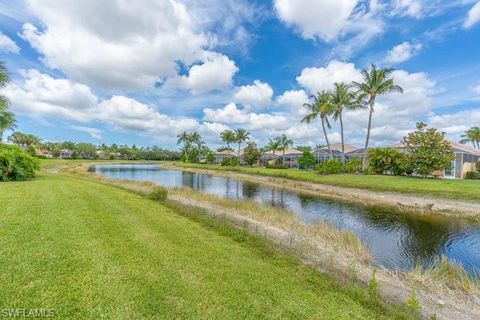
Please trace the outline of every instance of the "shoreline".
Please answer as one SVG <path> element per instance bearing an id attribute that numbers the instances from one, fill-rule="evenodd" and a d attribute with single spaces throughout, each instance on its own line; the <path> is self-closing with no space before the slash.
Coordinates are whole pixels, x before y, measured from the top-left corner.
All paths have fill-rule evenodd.
<path id="1" fill-rule="evenodd" d="M 258 183 L 278 188 L 285 189 L 303 194 L 314 196 L 329 200 L 334 200 L 357 205 L 361 205 L 369 207 L 380 207 L 392 209 L 399 213 L 406 214 L 411 213 L 427 215 L 440 215 L 448 217 L 460 218 L 472 220 L 476 222 L 480 222 L 480 204 L 461 200 L 452 200 L 427 196 L 422 196 L 393 192 L 380 192 L 348 187 L 342 187 L 312 182 L 295 180 L 291 179 L 250 173 L 241 173 L 233 171 L 226 171 L 183 166 L 178 166 L 172 163 L 160 163 L 163 168 L 186 171 L 194 173 L 201 173 L 231 178 Z"/>

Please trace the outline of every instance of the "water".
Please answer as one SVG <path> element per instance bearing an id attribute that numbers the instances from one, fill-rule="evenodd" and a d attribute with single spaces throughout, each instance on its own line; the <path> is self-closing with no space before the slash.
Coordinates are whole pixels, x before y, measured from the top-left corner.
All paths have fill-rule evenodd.
<path id="1" fill-rule="evenodd" d="M 150 181 L 166 187 L 189 187 L 200 191 L 233 199 L 250 199 L 266 205 L 270 205 L 290 210 L 302 220 L 308 223 L 318 220 L 326 221 L 344 230 L 351 230 L 365 243 L 373 257 L 373 264 L 388 268 L 406 270 L 418 263 L 427 264 L 440 255 L 443 255 L 462 264 L 472 275 L 480 266 L 480 229 L 478 225 L 464 223 L 455 219 L 435 216 L 423 216 L 411 214 L 396 214 L 388 211 L 370 210 L 363 207 L 340 203 L 281 189 L 224 177 L 174 170 L 164 169 L 157 165 L 97 165 L 91 170 L 112 179 L 124 179 L 142 181 Z"/>

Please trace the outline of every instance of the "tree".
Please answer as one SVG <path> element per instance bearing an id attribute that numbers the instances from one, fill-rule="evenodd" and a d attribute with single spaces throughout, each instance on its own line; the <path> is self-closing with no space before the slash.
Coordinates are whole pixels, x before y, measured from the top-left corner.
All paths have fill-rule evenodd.
<path id="1" fill-rule="evenodd" d="M 40 144 L 41 139 L 35 136 L 36 135 L 22 133 L 17 131 L 12 134 L 8 139 L 11 142 L 15 144 L 24 149 L 28 149 L 31 146 L 35 146 Z"/>
<path id="2" fill-rule="evenodd" d="M 235 137 L 235 141 L 238 145 L 237 153 L 238 163 L 240 163 L 240 154 L 241 144 L 246 141 L 249 140 L 249 135 L 251 134 L 244 129 L 242 128 L 236 128 L 234 132 Z"/>
<path id="3" fill-rule="evenodd" d="M 230 145 L 231 143 L 235 142 L 236 136 L 235 138 L 235 134 L 232 130 L 228 130 L 228 129 L 221 132 L 220 137 L 222 141 L 222 142 L 226 143 L 227 147 L 227 149 L 231 150 Z"/>
<path id="4" fill-rule="evenodd" d="M 308 150 L 304 150 L 301 156 L 299 157 L 298 162 L 300 167 L 303 168 L 312 168 L 315 164 L 315 158 L 313 154 Z"/>
<path id="5" fill-rule="evenodd" d="M 454 155 L 454 151 L 450 143 L 444 138 L 445 134 L 437 131 L 435 128 L 428 128 L 425 123 L 419 122 L 416 126 L 416 131 L 410 133 L 404 138 L 404 142 L 408 155 L 408 170 L 419 175 L 426 176 L 434 171 L 443 170 L 448 167 L 455 158 Z"/>
<path id="6" fill-rule="evenodd" d="M 344 83 L 334 83 L 334 90 L 332 94 L 332 103 L 334 107 L 333 113 L 333 117 L 335 121 L 339 120 L 340 124 L 341 141 L 342 155 L 342 163 L 345 164 L 345 141 L 344 136 L 343 115 L 344 111 L 355 110 L 360 108 L 364 108 L 365 105 L 360 102 L 356 97 L 355 93 L 351 90 L 352 86 Z"/>
<path id="7" fill-rule="evenodd" d="M 188 158 L 188 152 L 187 147 L 189 143 L 190 145 L 190 135 L 185 131 L 183 131 L 183 132 L 177 135 L 177 145 L 182 144 L 183 144 L 183 148 L 184 160 L 186 161 Z"/>
<path id="8" fill-rule="evenodd" d="M 353 86 L 357 88 L 357 95 L 359 100 L 364 102 L 369 108 L 369 116 L 365 146 L 365 150 L 368 150 L 370 134 L 371 131 L 372 117 L 374 110 L 376 99 L 378 96 L 389 93 L 398 92 L 403 93 L 403 89 L 399 86 L 395 84 L 393 78 L 390 77 L 394 69 L 392 68 L 388 68 L 378 69 L 373 63 L 369 70 L 365 69 L 362 70 L 363 82 L 361 83 L 357 82 L 353 82 Z M 365 169 L 366 163 L 367 152 L 364 152 L 362 162 L 362 169 Z"/>
<path id="9" fill-rule="evenodd" d="M 405 154 L 394 148 L 374 148 L 368 150 L 368 160 L 369 168 L 374 174 L 378 174 L 380 175 L 386 172 L 396 175 L 401 175 L 405 173 L 405 165 L 407 158 Z"/>
<path id="10" fill-rule="evenodd" d="M 248 142 L 246 147 L 245 148 L 243 156 L 243 159 L 246 164 L 250 166 L 254 165 L 257 162 L 261 155 L 261 151 L 258 149 L 257 145 L 253 142 Z"/>
<path id="11" fill-rule="evenodd" d="M 16 125 L 15 116 L 9 109 L 9 100 L 4 96 L 0 94 L 0 144 L 3 140 L 3 135 L 6 130 L 10 129 L 14 129 Z M 6 68 L 4 62 L 0 61 L 0 89 L 4 89 L 7 85 L 9 81 L 9 76 Z"/>
<path id="12" fill-rule="evenodd" d="M 281 149 L 280 143 L 278 139 L 269 139 L 269 141 L 265 149 L 268 151 L 272 151 L 274 155 L 275 159 L 276 157 L 276 151 L 280 151 Z"/>
<path id="13" fill-rule="evenodd" d="M 293 140 L 289 139 L 284 133 L 283 135 L 277 138 L 279 142 L 280 148 L 282 151 L 283 152 L 282 157 L 282 164 L 284 164 L 285 160 L 285 152 L 292 144 L 293 146 Z"/>
<path id="14" fill-rule="evenodd" d="M 480 127 L 473 127 L 465 131 L 465 133 L 461 135 L 461 138 L 460 143 L 465 144 L 471 142 L 474 148 L 480 148 Z"/>
<path id="15" fill-rule="evenodd" d="M 328 148 L 330 159 L 333 159 L 333 156 L 325 125 L 329 128 L 331 128 L 328 118 L 333 112 L 334 108 L 332 101 L 332 96 L 329 92 L 322 91 L 322 93 L 318 93 L 316 96 L 312 96 L 313 99 L 313 103 L 307 103 L 303 105 L 308 109 L 309 113 L 300 122 L 311 123 L 315 118 L 320 118 L 324 135 Z"/>

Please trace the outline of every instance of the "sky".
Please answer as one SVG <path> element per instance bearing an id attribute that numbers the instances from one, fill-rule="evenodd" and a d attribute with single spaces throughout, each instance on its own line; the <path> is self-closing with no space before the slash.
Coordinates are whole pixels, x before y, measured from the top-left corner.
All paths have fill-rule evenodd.
<path id="1" fill-rule="evenodd" d="M 286 133 L 298 145 L 325 144 L 320 123 L 300 124 L 307 111 L 303 106 L 315 92 L 332 89 L 335 82 L 362 81 L 360 70 L 373 65 L 396 68 L 392 75 L 396 83 L 403 87 L 404 93 L 389 94 L 379 98 L 374 112 L 371 140 L 372 145 L 383 146 L 397 143 L 421 120 L 446 133 L 449 139 L 457 141 L 465 130 L 480 123 L 480 0 L 274 0 L 270 1 L 222 0 L 102 0 L 0 0 L 0 60 L 5 62 L 11 76 L 11 83 L 1 93 L 9 98 L 18 121 L 17 130 L 37 135 L 46 141 L 71 141 L 176 148 L 176 135 L 183 131 L 198 131 L 210 146 L 220 146 L 219 135 L 224 129 L 246 128 L 254 141 L 262 145 L 270 138 Z M 365 141 L 368 111 L 348 111 L 344 116 L 346 143 L 361 146 Z M 340 142 L 338 123 L 333 122 L 328 136 L 332 142 Z"/>

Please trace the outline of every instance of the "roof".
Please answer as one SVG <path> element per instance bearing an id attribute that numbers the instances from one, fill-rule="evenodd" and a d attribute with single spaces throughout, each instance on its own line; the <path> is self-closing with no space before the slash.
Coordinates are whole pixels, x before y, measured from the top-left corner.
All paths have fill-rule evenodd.
<path id="1" fill-rule="evenodd" d="M 359 149 L 358 147 L 348 144 L 344 144 L 344 149 L 346 154 L 347 153 L 352 152 Z M 341 143 L 334 143 L 336 144 L 331 144 L 330 147 L 331 150 L 334 151 L 342 152 L 342 147 Z M 328 150 L 328 146 L 327 146 L 320 148 L 323 150 Z"/>
<path id="2" fill-rule="evenodd" d="M 285 155 L 296 155 L 303 154 L 303 152 L 294 148 L 289 148 L 285 150 Z M 278 152 L 283 155 L 283 150 L 282 150 L 280 151 Z"/>
<path id="3" fill-rule="evenodd" d="M 475 155 L 480 155 L 480 150 L 466 145 L 455 142 L 449 141 L 451 143 L 452 147 L 456 152 L 460 152 L 467 153 Z"/>
<path id="4" fill-rule="evenodd" d="M 217 155 L 232 156 L 236 156 L 237 154 L 238 153 L 228 150 L 222 150 L 224 151 L 214 153 Z"/>

